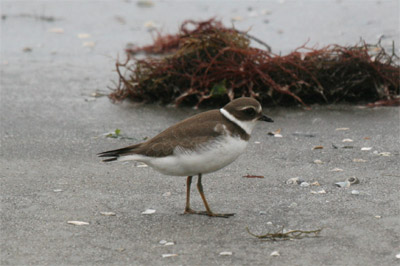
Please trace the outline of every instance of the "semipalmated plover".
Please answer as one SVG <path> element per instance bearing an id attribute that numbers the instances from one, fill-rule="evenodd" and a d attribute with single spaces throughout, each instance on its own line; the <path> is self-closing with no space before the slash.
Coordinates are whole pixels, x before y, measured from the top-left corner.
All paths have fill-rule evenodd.
<path id="1" fill-rule="evenodd" d="M 131 160 L 142 162 L 150 166 L 164 175 L 187 176 L 187 191 L 185 214 L 201 214 L 216 217 L 228 217 L 234 214 L 218 214 L 211 211 L 204 194 L 202 184 L 202 174 L 210 173 L 218 170 L 233 162 L 245 150 L 252 131 L 257 121 L 274 122 L 270 118 L 262 114 L 262 108 L 259 102 L 253 98 L 243 97 L 232 101 L 222 108 L 204 112 L 186 119 L 168 128 L 156 136 L 144 142 L 123 148 L 99 153 L 99 157 L 110 157 L 102 161 L 107 162 L 116 160 L 120 161 Z M 190 208 L 190 188 L 193 175 L 198 175 L 197 187 L 207 211 L 195 211 Z"/>

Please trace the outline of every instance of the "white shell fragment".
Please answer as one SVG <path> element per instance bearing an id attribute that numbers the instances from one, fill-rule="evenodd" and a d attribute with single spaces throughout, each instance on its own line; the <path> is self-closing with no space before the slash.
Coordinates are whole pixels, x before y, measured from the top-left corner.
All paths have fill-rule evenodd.
<path id="1" fill-rule="evenodd" d="M 400 259 L 400 253 L 398 253 L 397 255 L 396 253 L 396 258 L 399 259 Z"/>
<path id="2" fill-rule="evenodd" d="M 48 30 L 48 32 L 61 34 L 64 33 L 64 29 L 60 28 L 52 28 Z"/>
<path id="3" fill-rule="evenodd" d="M 91 48 L 95 47 L 96 43 L 92 41 L 86 41 L 88 42 L 83 42 L 82 45 L 83 47 L 87 47 Z"/>
<path id="4" fill-rule="evenodd" d="M 333 168 L 333 169 L 329 171 L 334 172 L 340 172 L 344 170 L 340 168 Z"/>
<path id="5" fill-rule="evenodd" d="M 274 251 L 269 255 L 275 257 L 281 256 L 280 255 L 280 253 L 278 251 Z"/>
<path id="6" fill-rule="evenodd" d="M 170 192 L 166 192 L 162 194 L 163 197 L 167 197 L 171 196 L 172 193 Z"/>
<path id="7" fill-rule="evenodd" d="M 308 187 L 311 185 L 307 182 L 303 182 L 299 185 L 302 187 Z"/>
<path id="8" fill-rule="evenodd" d="M 274 137 L 280 138 L 284 137 L 280 134 L 274 134 Z"/>
<path id="9" fill-rule="evenodd" d="M 324 163 L 320 160 L 318 159 L 313 161 L 315 162 L 313 163 L 318 164 L 322 164 Z"/>
<path id="10" fill-rule="evenodd" d="M 357 190 L 352 190 L 351 193 L 353 195 L 358 195 L 361 193 Z"/>
<path id="11" fill-rule="evenodd" d="M 379 215 L 375 215 L 377 216 L 373 216 L 377 219 L 379 219 L 383 217 Z"/>
<path id="12" fill-rule="evenodd" d="M 60 189 L 54 189 L 53 192 L 62 192 L 64 190 Z"/>
<path id="13" fill-rule="evenodd" d="M 168 242 L 165 240 L 161 240 L 160 239 L 159 244 L 164 245 Z"/>
<path id="14" fill-rule="evenodd" d="M 373 148 L 371 147 L 363 147 L 362 146 L 361 151 L 369 151 Z"/>
<path id="15" fill-rule="evenodd" d="M 326 194 L 326 191 L 323 189 L 319 191 L 311 191 L 312 194 Z"/>
<path id="16" fill-rule="evenodd" d="M 157 210 L 151 209 L 146 209 L 145 211 L 140 214 L 154 214 L 156 211 Z"/>
<path id="17" fill-rule="evenodd" d="M 293 177 L 295 178 L 291 178 L 286 181 L 286 184 L 290 184 L 288 185 L 295 184 L 300 184 L 305 181 L 303 181 L 298 177 Z"/>
<path id="18" fill-rule="evenodd" d="M 366 162 L 368 161 L 363 159 L 357 158 L 356 158 L 352 160 L 354 161 L 352 162 L 360 162 L 361 163 Z"/>
<path id="19" fill-rule="evenodd" d="M 179 255 L 177 254 L 162 254 L 162 257 L 164 258 L 175 257 Z"/>
<path id="20" fill-rule="evenodd" d="M 76 36 L 80 39 L 84 39 L 89 38 L 92 36 L 89 34 L 85 33 L 81 33 Z"/>
<path id="21" fill-rule="evenodd" d="M 165 246 L 170 246 L 176 244 L 173 242 L 168 242 L 163 245 Z"/>
<path id="22" fill-rule="evenodd" d="M 334 184 L 339 187 L 346 188 L 350 187 L 351 183 L 347 181 L 343 181 L 345 182 L 338 182 Z"/>
<path id="23" fill-rule="evenodd" d="M 100 212 L 101 215 L 108 216 L 114 216 L 117 214 L 113 212 Z"/>
<path id="24" fill-rule="evenodd" d="M 89 225 L 89 223 L 88 222 L 78 221 L 67 221 L 68 224 L 76 225 L 80 226 L 81 225 Z"/>
<path id="25" fill-rule="evenodd" d="M 218 254 L 221 256 L 231 256 L 233 253 L 230 251 L 223 251 Z"/>
<path id="26" fill-rule="evenodd" d="M 353 140 L 348 138 L 344 139 L 343 138 L 342 142 L 353 142 Z"/>
<path id="27" fill-rule="evenodd" d="M 391 153 L 389 152 L 381 152 L 377 154 L 380 156 L 385 156 L 386 157 L 391 156 Z"/>

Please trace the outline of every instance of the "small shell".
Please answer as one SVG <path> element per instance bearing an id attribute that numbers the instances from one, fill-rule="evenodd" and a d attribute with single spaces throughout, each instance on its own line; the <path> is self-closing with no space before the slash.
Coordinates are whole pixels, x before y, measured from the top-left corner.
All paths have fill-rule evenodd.
<path id="1" fill-rule="evenodd" d="M 303 182 L 299 185 L 302 187 L 308 187 L 311 185 L 307 182 Z"/>
<path id="2" fill-rule="evenodd" d="M 352 190 L 351 193 L 353 195 L 358 195 L 361 193 L 357 190 Z"/>
<path id="3" fill-rule="evenodd" d="M 146 209 L 145 211 L 140 214 L 154 214 L 156 211 L 157 210 L 151 209 Z"/>
<path id="4" fill-rule="evenodd" d="M 334 184 L 339 187 L 346 188 L 350 187 L 351 183 L 350 185 L 350 182 L 346 181 L 342 182 L 338 182 Z"/>
<path id="5" fill-rule="evenodd" d="M 274 251 L 269 255 L 275 257 L 281 256 L 280 255 L 280 253 L 278 251 Z"/>
<path id="6" fill-rule="evenodd" d="M 302 180 L 298 177 L 293 177 L 295 178 L 291 178 L 286 181 L 286 184 L 290 184 L 288 185 L 295 184 L 300 184 L 305 181 Z"/>
<path id="7" fill-rule="evenodd" d="M 223 251 L 218 254 L 221 256 L 231 256 L 233 253 L 230 251 Z"/>
<path id="8" fill-rule="evenodd" d="M 329 171 L 334 172 L 340 172 L 344 170 L 340 168 L 339 168 L 335 168 Z"/>
<path id="9" fill-rule="evenodd" d="M 113 212 L 100 212 L 101 215 L 108 216 L 114 216 L 117 214 Z"/>
<path id="10" fill-rule="evenodd" d="M 353 140 L 348 138 L 344 139 L 343 138 L 342 142 L 353 142 Z"/>
<path id="11" fill-rule="evenodd" d="M 175 257 L 179 255 L 177 254 L 162 254 L 162 257 L 164 258 Z"/>
<path id="12" fill-rule="evenodd" d="M 318 164 L 322 164 L 324 163 L 320 160 L 318 159 L 313 161 L 315 162 L 313 163 Z"/>
<path id="13" fill-rule="evenodd" d="M 373 148 L 371 147 L 363 147 L 362 146 L 361 151 L 369 151 Z"/>
<path id="14" fill-rule="evenodd" d="M 78 221 L 67 221 L 68 224 L 76 225 L 80 226 L 81 225 L 89 225 L 89 223 L 88 222 Z"/>

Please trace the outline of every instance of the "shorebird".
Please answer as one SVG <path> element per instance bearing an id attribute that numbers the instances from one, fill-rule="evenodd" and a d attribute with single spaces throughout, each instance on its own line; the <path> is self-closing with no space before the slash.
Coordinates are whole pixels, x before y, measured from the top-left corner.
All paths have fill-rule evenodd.
<path id="1" fill-rule="evenodd" d="M 99 157 L 106 157 L 103 162 L 132 160 L 142 162 L 148 165 L 163 174 L 177 176 L 187 176 L 187 185 L 185 214 L 198 214 L 226 218 L 235 214 L 232 213 L 222 214 L 212 212 L 205 197 L 202 184 L 202 175 L 216 171 L 228 165 L 234 161 L 244 152 L 253 129 L 258 121 L 274 122 L 272 119 L 262 114 L 262 105 L 254 98 L 243 97 L 233 100 L 222 108 L 208 111 L 190 117 L 168 128 L 159 134 L 145 142 L 114 150 L 99 153 Z M 190 190 L 192 178 L 198 174 L 197 187 L 204 204 L 206 211 L 196 211 L 190 208 Z"/>

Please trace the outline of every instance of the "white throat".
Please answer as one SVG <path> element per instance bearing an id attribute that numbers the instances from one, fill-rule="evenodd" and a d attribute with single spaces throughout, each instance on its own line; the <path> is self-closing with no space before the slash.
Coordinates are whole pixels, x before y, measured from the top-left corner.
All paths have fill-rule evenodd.
<path id="1" fill-rule="evenodd" d="M 256 121 L 251 120 L 249 121 L 241 121 L 236 118 L 223 108 L 220 109 L 221 114 L 229 120 L 237 125 L 241 128 L 248 134 L 250 135 L 253 129 L 256 124 Z"/>

